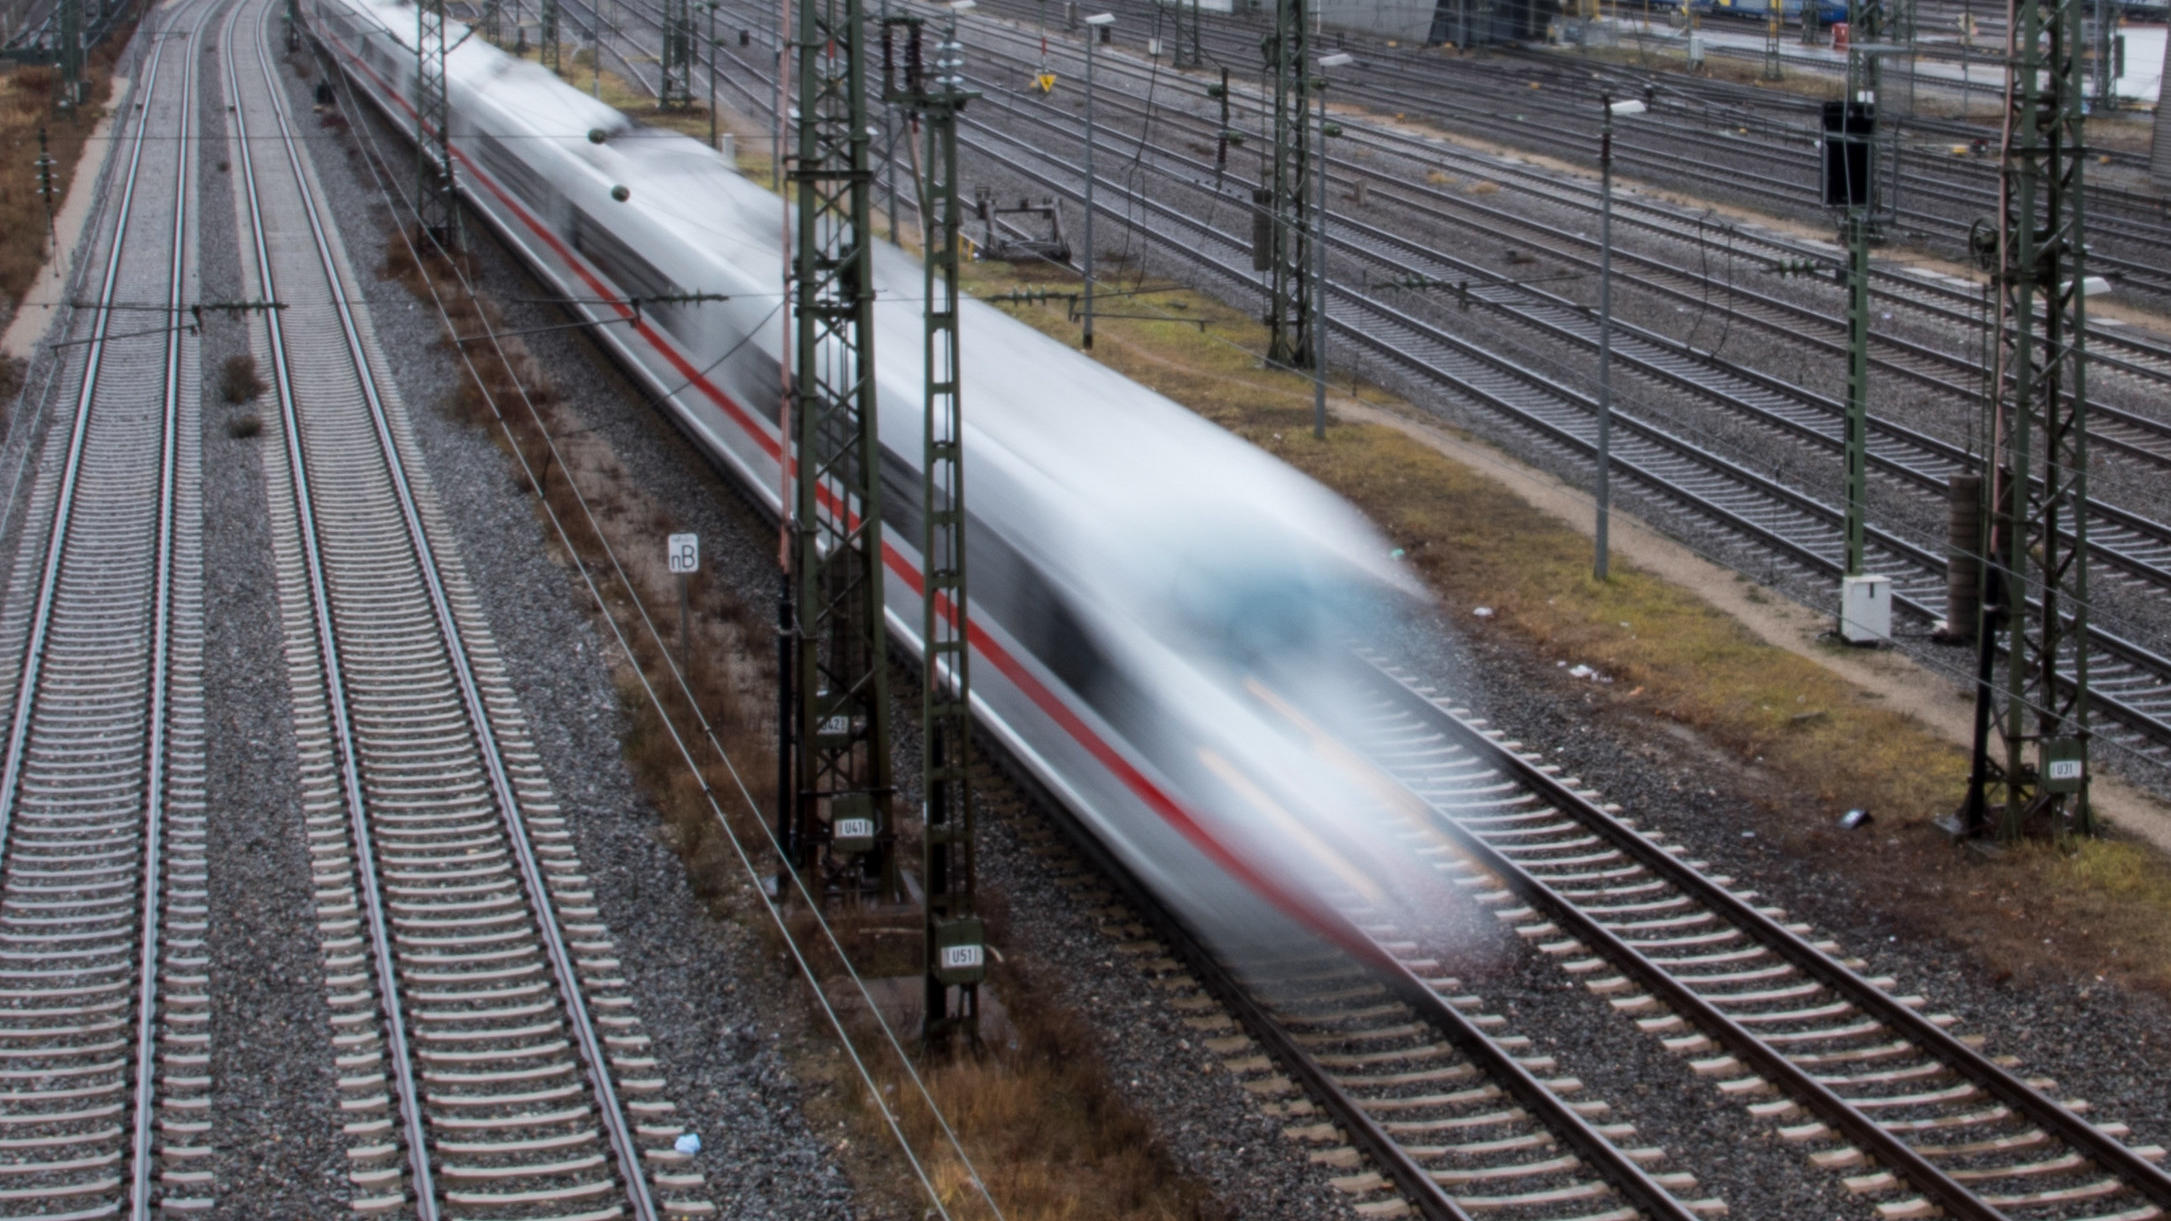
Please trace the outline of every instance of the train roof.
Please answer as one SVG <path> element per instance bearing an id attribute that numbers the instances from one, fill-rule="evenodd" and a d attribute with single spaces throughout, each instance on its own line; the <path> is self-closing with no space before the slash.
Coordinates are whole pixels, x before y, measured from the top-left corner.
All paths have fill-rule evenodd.
<path id="1" fill-rule="evenodd" d="M 1134 566 L 1147 558 L 1139 540 L 1203 539 L 1232 561 L 1258 548 L 1287 563 L 1299 547 L 1414 593 L 1416 585 L 1387 555 L 1376 529 L 1346 502 L 1292 467 L 1174 402 L 987 304 L 968 299 L 961 305 L 960 334 L 966 369 L 964 409 L 973 464 L 997 464 L 1011 480 L 1068 503 L 1033 525 L 1065 536 L 1064 519 L 1095 524 L 1069 538 L 1044 538 L 1051 548 L 1084 545 L 1080 539 L 1131 541 L 1106 557 L 1111 564 Z M 541 67 L 513 59 L 478 39 L 462 47 L 461 76 L 506 115 L 544 137 L 575 138 L 598 126 L 615 133 L 600 147 L 581 139 L 580 158 L 627 188 L 626 215 L 644 218 L 689 258 L 711 260 L 743 284 L 777 284 L 782 269 L 783 202 L 762 185 L 750 181 L 699 140 L 639 124 L 575 90 Z M 887 242 L 877 242 L 875 257 L 878 376 L 884 384 L 882 429 L 899 449 L 917 448 L 922 424 L 917 405 L 922 391 L 921 301 L 925 275 L 919 259 Z M 414 11 L 411 4 L 343 0 L 380 16 Z M 684 269 L 679 274 L 703 290 L 716 286 Z"/>

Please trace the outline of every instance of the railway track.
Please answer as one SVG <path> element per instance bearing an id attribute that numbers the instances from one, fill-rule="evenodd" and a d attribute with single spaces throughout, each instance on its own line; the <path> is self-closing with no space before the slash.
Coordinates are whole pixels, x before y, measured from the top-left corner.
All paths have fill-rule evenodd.
<path id="1" fill-rule="evenodd" d="M 124 151 L 107 183 L 111 208 L 95 302 L 74 315 L 60 391 L 73 408 L 54 422 L 33 487 L 5 614 L 7 736 L 0 810 L 0 1212 L 13 1217 L 147 1216 L 205 1210 L 212 1203 L 207 981 L 202 576 L 197 342 L 179 312 L 195 300 L 195 66 L 207 5 L 184 3 L 158 13 Z"/>
<path id="2" fill-rule="evenodd" d="M 253 0 L 235 8 L 222 36 L 246 280 L 286 308 L 268 311 L 253 341 L 277 397 L 265 455 L 328 992 L 357 1211 L 486 1218 L 703 1216 L 714 1212 L 675 1141 L 682 1134 L 588 884 L 434 497 L 342 245 L 326 215 L 270 52 L 272 4 Z"/>
<path id="3" fill-rule="evenodd" d="M 1509 206 L 1429 185 L 1381 167 L 1372 158 L 1397 157 L 1594 216 L 1598 207 L 1597 185 L 1509 159 L 1487 156 L 1405 133 L 1388 124 L 1347 124 L 1335 147 L 1357 153 L 1336 158 L 1334 169 L 1416 213 L 1455 225 L 1476 224 L 1580 272 L 1596 273 L 1596 238 L 1559 230 Z M 1720 284 L 1673 261 L 1616 248 L 1616 275 L 1691 308 L 1704 308 L 1719 291 L 1736 317 L 1779 341 L 1808 344 L 1819 352 L 1840 359 L 1847 348 L 1843 316 L 1738 282 Z M 1899 336 L 1886 328 L 1872 334 L 1872 371 L 1971 404 L 1979 401 L 1982 377 L 1976 353 L 1945 350 Z M 1981 287 L 1912 268 L 1872 265 L 1878 303 L 1966 333 L 1980 329 Z M 2115 374 L 2139 402 L 2154 403 L 2171 384 L 2171 344 L 2118 326 L 2096 325 L 2091 332 L 2091 372 Z M 2171 420 L 2107 405 L 2099 392 L 2091 436 L 2112 451 L 2159 466 L 2171 462 Z M 1720 227 L 1732 255 L 1749 266 L 1809 262 L 1835 270 L 1845 259 L 1839 248 L 1729 224 Z M 1615 198 L 1615 222 L 1698 249 L 1715 240 L 1703 217 L 1662 202 L 1622 195 Z M 1104 72 L 1132 83 L 1135 93 L 1189 92 L 1184 77 L 1154 73 L 1121 57 L 1110 56 Z M 1014 66 L 1020 80 L 1030 71 L 1026 36 L 997 23 L 977 27 L 1026 49 L 1005 54 L 979 39 L 974 52 Z M 1154 109 L 1155 122 L 1190 125 L 1192 136 L 1211 142 L 1215 133 L 1196 116 L 1165 101 Z M 1261 111 L 1253 89 L 1232 85 L 1234 117 L 1255 124 Z M 1799 146 L 1808 132 L 1774 128 L 1755 132 L 1761 138 Z M 1138 115 L 1147 108 L 1111 90 L 1110 113 Z M 991 91 L 1007 95 L 998 80 L 988 81 Z M 1662 108 L 1679 106 L 1670 93 Z"/>
<path id="4" fill-rule="evenodd" d="M 1020 840 L 1095 917 L 1099 928 L 1185 1019 L 1211 1055 L 1325 1167 L 1362 1217 L 1420 1216 L 1445 1221 L 1497 1216 L 1518 1221 L 1684 1221 L 1726 1213 L 1724 1200 L 1699 1193 L 1695 1175 L 1673 1168 L 1666 1150 L 1636 1143 L 1636 1129 L 1546 1056 L 1418 946 L 1395 931 L 1393 917 L 1366 910 L 1354 895 L 1342 910 L 1349 922 L 1341 948 L 1308 942 L 1271 961 L 1254 957 L 1233 966 L 1200 941 L 1044 793 L 1035 805 L 1049 820 L 1016 819 Z"/>
<path id="5" fill-rule="evenodd" d="M 1379 112 L 1416 114 L 1515 147 L 1588 164 L 1597 149 L 1597 81 L 1623 96 L 1640 96 L 1648 85 L 1662 90 L 1664 106 L 1615 132 L 1616 160 L 1623 173 L 1656 182 L 1693 183 L 1722 197 L 1747 197 L 1784 215 L 1826 217 L 1816 207 L 1815 160 L 1804 151 L 1815 126 L 1812 102 L 1791 95 L 1571 59 L 1522 49 L 1457 57 L 1335 32 L 1328 40 L 1355 45 L 1365 59 L 1363 71 L 1334 82 L 1335 93 Z M 2160 302 L 2171 287 L 2162 270 L 2171 234 L 2160 200 L 2148 193 L 2107 188 L 2091 195 L 2090 231 L 2097 239 L 2092 270 L 2118 272 Z M 1974 181 L 1955 184 L 1936 154 L 1903 140 L 1916 154 L 1906 158 L 1900 183 L 1901 219 L 1950 253 L 1964 253 L 1967 224 L 1995 210 L 1994 164 L 1961 162 Z M 1220 17 L 1203 23 L 1206 59 L 1252 78 L 1258 69 L 1257 19 Z M 1173 36 L 1157 6 L 1111 0 L 1127 31 L 1158 30 L 1164 42 Z M 994 7 L 1022 24 L 1037 20 L 1038 9 L 1020 4 Z M 1925 149 L 1940 149 L 1951 140 L 1942 123 Z M 1948 205 L 1941 211 L 1916 206 L 1916 196 Z"/>
<path id="6" fill-rule="evenodd" d="M 1412 794 L 1406 817 L 1412 850 L 1440 858 L 1445 868 L 1486 884 L 1498 915 L 1673 1052 L 1821 1167 L 1843 1174 L 1850 1191 L 1874 1199 L 1884 1219 L 1941 1215 L 1978 1219 L 2047 1216 L 2127 1221 L 2160 1216 L 2171 1199 L 2161 1147 L 2127 1147 L 2122 1124 L 2085 1120 L 2086 1102 L 2055 1100 L 2055 1083 L 2023 1078 L 1951 1031 L 1957 1021 L 1842 956 L 1840 949 L 1721 877 L 1711 877 L 1604 804 L 1602 798 L 1383 663 L 1375 663 L 1370 730 L 1373 762 Z"/>

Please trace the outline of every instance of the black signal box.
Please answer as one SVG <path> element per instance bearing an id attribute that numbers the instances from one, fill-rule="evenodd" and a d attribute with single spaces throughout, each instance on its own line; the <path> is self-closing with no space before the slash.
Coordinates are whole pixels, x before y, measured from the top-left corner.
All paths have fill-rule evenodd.
<path id="1" fill-rule="evenodd" d="M 1822 108 L 1822 201 L 1828 207 L 1870 207 L 1872 199 L 1872 174 L 1871 141 L 1875 128 L 1873 103 L 1826 101 Z"/>

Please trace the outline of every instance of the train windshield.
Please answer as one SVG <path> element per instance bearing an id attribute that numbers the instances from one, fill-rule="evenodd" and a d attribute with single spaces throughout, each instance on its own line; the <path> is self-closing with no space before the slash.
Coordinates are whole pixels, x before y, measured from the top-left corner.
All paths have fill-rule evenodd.
<path id="1" fill-rule="evenodd" d="M 1175 601 L 1181 624 L 1199 651 L 1245 669 L 1275 668 L 1280 664 L 1305 662 L 1337 648 L 1359 627 L 1354 621 L 1363 601 L 1355 581 L 1333 580 L 1296 562 L 1239 564 L 1225 556 L 1188 565 L 1175 583 Z"/>

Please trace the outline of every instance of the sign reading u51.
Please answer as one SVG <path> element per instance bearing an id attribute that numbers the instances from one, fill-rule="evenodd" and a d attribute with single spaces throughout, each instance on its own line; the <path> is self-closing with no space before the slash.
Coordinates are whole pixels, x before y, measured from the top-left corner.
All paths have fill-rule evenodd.
<path id="1" fill-rule="evenodd" d="M 675 533 L 668 536 L 667 545 L 667 559 L 669 571 L 674 574 L 689 574 L 699 570 L 699 548 L 698 535 L 694 533 Z"/>

